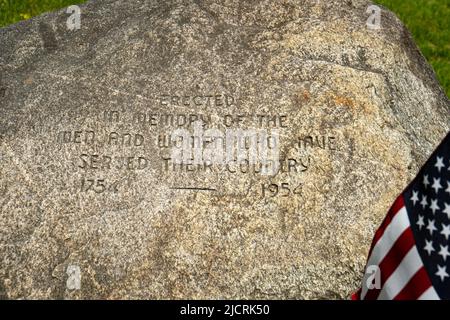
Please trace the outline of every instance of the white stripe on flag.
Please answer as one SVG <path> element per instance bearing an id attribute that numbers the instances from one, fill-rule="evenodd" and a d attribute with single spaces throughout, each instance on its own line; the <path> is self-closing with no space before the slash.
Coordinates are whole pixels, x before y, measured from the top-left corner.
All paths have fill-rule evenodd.
<path id="1" fill-rule="evenodd" d="M 394 217 L 391 222 L 386 228 L 381 238 L 378 240 L 373 249 L 370 257 L 366 266 L 374 265 L 378 266 L 386 255 L 391 249 L 395 242 L 399 237 L 410 225 L 408 216 L 405 206 L 399 210 L 399 211 Z M 365 299 L 364 298 L 367 293 L 368 289 L 366 282 L 367 280 L 367 274 L 363 279 L 361 295 L 361 299 Z"/>
<path id="2" fill-rule="evenodd" d="M 432 286 L 424 292 L 418 299 L 419 300 L 440 300 L 440 298 L 437 294 L 433 286 Z"/>
<path id="3" fill-rule="evenodd" d="M 419 269 L 423 267 L 423 264 L 417 248 L 413 246 L 401 262 L 399 266 L 395 270 L 387 280 L 382 289 L 378 297 L 378 300 L 394 299 L 398 294 L 416 273 Z"/>

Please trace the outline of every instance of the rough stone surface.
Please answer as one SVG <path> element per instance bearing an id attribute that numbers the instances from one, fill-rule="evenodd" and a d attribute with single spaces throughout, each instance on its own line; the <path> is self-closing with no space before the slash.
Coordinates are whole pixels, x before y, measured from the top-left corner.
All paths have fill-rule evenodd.
<path id="1" fill-rule="evenodd" d="M 396 195 L 400 193 L 450 127 L 449 102 L 407 30 L 391 12 L 382 10 L 380 31 L 366 28 L 368 1 L 240 1 L 236 0 L 91 1 L 82 7 L 81 30 L 67 31 L 66 21 L 69 16 L 64 10 L 44 15 L 0 30 L 0 297 L 9 299 L 24 298 L 346 298 L 358 287 L 371 238 Z M 264 129 L 280 131 L 281 159 L 294 159 L 297 164 L 270 177 L 236 166 L 200 170 L 195 166 L 165 167 L 168 148 L 158 145 L 158 139 L 178 127 L 159 120 L 166 114 L 185 116 L 195 115 L 210 119 L 206 124 L 224 131 L 224 120 L 241 115 L 242 121 L 231 123 L 232 128 L 259 128 L 258 115 L 270 116 L 260 123 Z M 128 134 L 139 137 L 128 146 Z M 307 136 L 317 137 L 311 148 Z M 208 190 L 176 189 L 192 187 Z"/>

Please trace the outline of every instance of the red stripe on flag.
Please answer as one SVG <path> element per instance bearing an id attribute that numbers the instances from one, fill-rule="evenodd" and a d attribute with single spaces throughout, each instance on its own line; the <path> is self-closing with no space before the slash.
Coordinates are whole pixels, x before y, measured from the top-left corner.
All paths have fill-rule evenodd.
<path id="1" fill-rule="evenodd" d="M 372 242 L 370 250 L 368 256 L 370 258 L 372 251 L 374 247 L 378 241 L 383 235 L 386 229 L 391 222 L 392 220 L 399 211 L 405 206 L 404 202 L 403 195 L 400 195 L 395 201 L 393 205 L 391 207 L 388 213 L 383 221 L 381 225 L 376 232 Z"/>
<path id="2" fill-rule="evenodd" d="M 361 292 L 362 291 L 360 288 L 359 290 L 351 295 L 351 300 L 360 300 Z"/>
<path id="3" fill-rule="evenodd" d="M 381 274 L 381 289 L 369 289 L 363 300 L 376 300 L 383 286 L 391 275 L 396 269 L 406 255 L 414 245 L 415 243 L 413 234 L 412 229 L 408 227 L 397 240 L 388 253 L 379 265 L 380 270 Z"/>
<path id="4" fill-rule="evenodd" d="M 422 267 L 410 280 L 406 286 L 402 290 L 393 300 L 415 300 L 419 298 L 424 292 L 432 286 L 431 282 L 426 271 L 425 267 Z"/>

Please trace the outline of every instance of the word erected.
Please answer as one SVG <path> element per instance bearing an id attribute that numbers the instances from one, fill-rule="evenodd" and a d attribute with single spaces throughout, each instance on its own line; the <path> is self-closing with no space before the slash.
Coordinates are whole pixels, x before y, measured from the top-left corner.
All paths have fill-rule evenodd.
<path id="1" fill-rule="evenodd" d="M 225 106 L 229 107 L 235 104 L 235 98 L 232 96 L 223 94 L 203 95 L 185 95 L 181 96 L 164 94 L 159 97 L 160 105 L 165 106 L 184 106 L 188 107 L 197 106 L 217 106 L 215 107 Z"/>
<path id="2" fill-rule="evenodd" d="M 147 168 L 150 162 L 144 157 L 140 156 L 125 156 L 115 157 L 107 155 L 91 154 L 81 154 L 79 157 L 79 161 L 78 168 L 94 170 L 99 169 L 103 170 L 106 169 L 114 169 L 137 170 L 143 170 Z"/>

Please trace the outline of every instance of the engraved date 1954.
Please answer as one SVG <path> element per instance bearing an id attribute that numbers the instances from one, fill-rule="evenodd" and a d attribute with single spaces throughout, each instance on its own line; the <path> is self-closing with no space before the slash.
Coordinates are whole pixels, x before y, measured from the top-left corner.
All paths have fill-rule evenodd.
<path id="1" fill-rule="evenodd" d="M 264 184 L 264 182 L 261 186 L 261 194 L 262 198 L 269 197 L 274 197 L 278 196 L 285 197 L 301 195 L 303 186 L 300 182 L 300 184 L 293 185 L 286 182 L 282 183 L 274 183 Z"/>
<path id="2" fill-rule="evenodd" d="M 93 192 L 99 194 L 107 192 L 116 193 L 120 190 L 118 190 L 120 180 L 113 181 L 107 180 L 109 179 L 97 178 L 92 178 L 92 179 L 83 177 L 81 181 L 81 187 L 80 191 L 83 192 Z"/>

